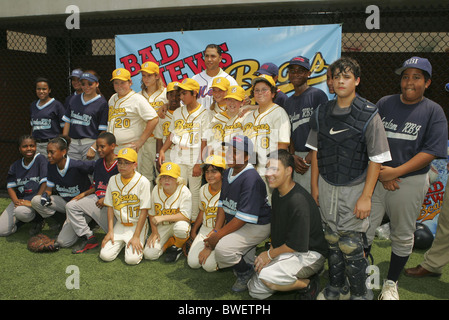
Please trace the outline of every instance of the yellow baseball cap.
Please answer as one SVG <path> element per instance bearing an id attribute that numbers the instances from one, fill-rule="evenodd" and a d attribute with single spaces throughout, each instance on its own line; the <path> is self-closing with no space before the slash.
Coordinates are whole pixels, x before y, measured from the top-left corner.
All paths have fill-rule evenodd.
<path id="1" fill-rule="evenodd" d="M 170 82 L 167 86 L 166 88 L 166 92 L 168 92 L 173 91 L 178 89 L 179 83 L 180 82 L 175 81 L 174 82 Z"/>
<path id="2" fill-rule="evenodd" d="M 260 80 L 260 79 L 264 80 L 264 81 L 269 83 L 272 87 L 276 87 L 276 84 L 274 80 L 271 76 L 264 74 L 260 74 L 260 75 L 256 77 L 252 80 L 252 84 L 254 87 L 254 82 L 255 84 L 256 80 Z"/>
<path id="3" fill-rule="evenodd" d="M 232 86 L 228 88 L 227 95 L 223 98 L 231 98 L 239 101 L 243 101 L 245 99 L 245 95 L 246 95 L 245 91 L 242 87 L 237 85 L 238 86 Z"/>
<path id="4" fill-rule="evenodd" d="M 180 167 L 176 163 L 170 162 L 166 162 L 161 165 L 160 174 L 159 173 L 160 176 L 167 175 L 165 176 L 170 176 L 176 179 L 181 176 L 181 171 Z"/>
<path id="5" fill-rule="evenodd" d="M 197 81 L 194 80 L 190 78 L 186 78 L 177 86 L 180 88 L 189 91 L 195 91 L 197 94 L 199 91 L 200 87 Z"/>
<path id="6" fill-rule="evenodd" d="M 214 77 L 211 87 L 214 88 L 214 87 L 224 91 L 227 91 L 230 85 L 230 83 L 226 78 L 222 77 L 216 77 L 215 79 Z"/>
<path id="7" fill-rule="evenodd" d="M 115 79 L 124 80 L 122 81 L 127 81 L 131 80 L 131 75 L 129 71 L 127 69 L 123 68 L 117 68 L 119 69 L 115 69 L 112 74 L 112 78 L 111 81 Z"/>
<path id="8" fill-rule="evenodd" d="M 148 62 L 144 62 L 141 66 L 141 70 L 140 68 L 139 72 L 145 72 L 151 74 L 159 74 L 159 66 L 155 63 L 151 61 L 146 61 Z"/>
<path id="9" fill-rule="evenodd" d="M 210 155 L 205 159 L 204 164 L 208 164 L 212 165 L 216 167 L 220 167 L 224 169 L 226 169 L 226 165 L 225 158 L 221 157 L 223 156 L 215 155 Z"/>
<path id="10" fill-rule="evenodd" d="M 116 159 L 124 159 L 134 163 L 137 162 L 138 157 L 136 152 L 134 149 L 130 148 L 124 148 L 120 150 L 115 158 Z"/>

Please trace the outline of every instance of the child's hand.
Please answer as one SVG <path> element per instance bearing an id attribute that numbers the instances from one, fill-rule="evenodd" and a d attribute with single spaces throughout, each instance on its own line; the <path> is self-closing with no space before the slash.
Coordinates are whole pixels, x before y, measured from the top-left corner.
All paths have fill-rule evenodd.
<path id="1" fill-rule="evenodd" d="M 356 205 L 354 209 L 354 214 L 355 214 L 357 218 L 362 219 L 369 217 L 371 208 L 371 197 L 361 195 L 359 199 L 357 201 Z"/>

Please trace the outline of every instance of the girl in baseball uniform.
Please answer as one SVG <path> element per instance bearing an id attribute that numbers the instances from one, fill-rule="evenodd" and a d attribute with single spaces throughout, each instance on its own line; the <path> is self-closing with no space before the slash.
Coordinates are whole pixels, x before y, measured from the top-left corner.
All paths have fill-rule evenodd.
<path id="1" fill-rule="evenodd" d="M 372 212 L 370 218 L 371 225 L 366 234 L 371 245 L 376 229 L 381 223 L 385 213 L 389 216 L 391 232 L 390 236 L 392 250 L 388 273 L 379 299 L 386 300 L 399 300 L 398 288 L 398 279 L 413 249 L 416 221 L 420 213 L 424 199 L 429 187 L 429 180 L 428 173 L 431 162 L 435 159 L 447 157 L 447 139 L 448 133 L 446 116 L 441 106 L 425 97 L 425 90 L 431 85 L 432 66 L 427 59 L 419 57 L 412 57 L 404 62 L 402 67 L 396 70 L 396 74 L 401 76 L 401 93 L 384 97 L 379 100 L 377 104 L 387 136 L 393 160 L 384 163 L 380 171 L 379 178 L 372 199 Z"/>
<path id="2" fill-rule="evenodd" d="M 208 238 L 211 232 L 214 232 L 216 218 L 222 183 L 222 174 L 226 167 L 225 159 L 217 155 L 212 155 L 205 159 L 203 170 L 207 184 L 203 185 L 200 190 L 200 211 L 197 219 L 191 230 L 191 238 L 194 239 L 189 252 L 187 260 L 190 267 L 195 269 L 202 268 L 208 272 L 212 272 L 218 270 L 218 265 L 216 261 L 214 251 L 210 248 L 205 246 L 204 239 Z"/>
<path id="3" fill-rule="evenodd" d="M 96 160 L 93 175 L 93 187 L 80 194 L 67 203 L 66 208 L 67 217 L 77 237 L 81 238 L 81 241 L 73 247 L 72 253 L 76 254 L 81 253 L 98 246 L 99 244 L 93 232 L 88 225 L 92 218 L 106 233 L 108 232 L 107 209 L 104 205 L 104 199 L 108 182 L 112 176 L 118 174 L 117 159 L 115 159 L 115 136 L 108 132 L 103 132 L 98 137 L 96 143 L 98 154 L 100 158 Z"/>
<path id="4" fill-rule="evenodd" d="M 181 176 L 181 170 L 180 166 L 172 162 L 165 162 L 161 167 L 161 171 L 157 179 L 157 187 L 154 188 L 152 195 L 152 208 L 149 214 L 149 218 L 151 227 L 151 233 L 147 241 L 144 253 L 145 258 L 151 260 L 156 260 L 167 250 L 165 262 L 176 262 L 182 253 L 182 246 L 188 240 L 190 233 L 190 224 L 192 205 L 192 196 L 190 190 L 185 186 L 185 181 Z"/>
<path id="5" fill-rule="evenodd" d="M 100 254 L 100 258 L 105 261 L 114 261 L 123 248 L 125 248 L 125 263 L 132 265 L 139 264 L 143 257 L 143 249 L 148 231 L 148 223 L 147 219 L 148 213 L 151 207 L 151 189 L 150 182 L 141 174 L 136 171 L 137 167 L 138 156 L 135 150 L 131 148 L 123 148 L 118 152 L 117 161 L 119 174 L 112 176 L 109 181 L 106 192 L 104 203 L 107 207 L 108 223 L 108 231 L 102 242 Z"/>
<path id="6" fill-rule="evenodd" d="M 58 136 L 62 133 L 62 129 L 64 125 L 62 118 L 65 113 L 65 109 L 61 102 L 50 96 L 51 92 L 51 86 L 49 80 L 41 77 L 36 80 L 36 94 L 38 99 L 31 104 L 30 109 L 30 123 L 32 130 L 32 135 L 36 141 L 37 145 L 37 150 L 35 151 L 47 157 L 47 145 L 50 140 Z"/>
<path id="7" fill-rule="evenodd" d="M 39 193 L 31 199 L 32 206 L 44 219 L 52 217 L 59 222 L 66 220 L 66 204 L 75 197 L 90 188 L 91 184 L 89 177 L 93 172 L 95 161 L 89 161 L 73 160 L 67 155 L 70 143 L 70 137 L 66 136 L 61 136 L 49 141 L 47 148 L 48 153 L 47 186 L 43 193 Z M 57 241 L 61 247 L 68 247 L 73 245 L 76 241 L 77 237 L 73 235 L 73 230 L 70 224 L 66 221 L 63 226 L 58 236 Z M 55 191 L 55 194 L 51 194 Z"/>
<path id="8" fill-rule="evenodd" d="M 180 166 L 181 170 L 181 175 L 187 183 L 188 187 L 192 194 L 192 201 L 191 218 L 193 223 L 196 219 L 199 211 L 199 192 L 202 182 L 202 173 L 201 166 L 203 151 L 206 147 L 206 143 L 202 141 L 207 131 L 207 127 L 210 120 L 208 111 L 197 101 L 199 86 L 195 80 L 188 78 L 178 85 L 181 100 L 184 104 L 173 113 L 173 118 L 169 130 L 171 133 L 170 138 L 166 140 L 160 151 L 159 161 L 161 165 L 165 160 L 165 151 L 173 145 L 170 155 L 170 160 Z"/>
<path id="9" fill-rule="evenodd" d="M 141 172 L 141 167 L 145 161 L 153 161 L 153 159 L 143 159 L 141 150 L 146 141 L 152 134 L 158 122 L 158 117 L 156 112 L 142 95 L 137 93 L 131 88 L 132 84 L 131 75 L 129 71 L 123 68 L 119 68 L 113 71 L 111 80 L 113 83 L 114 89 L 116 93 L 109 99 L 109 108 L 108 127 L 107 131 L 112 133 L 116 137 L 117 143 L 117 150 L 129 147 L 134 149 L 139 155 L 137 172 Z M 152 179 L 151 175 L 147 179 Z"/>
<path id="10" fill-rule="evenodd" d="M 257 156 L 257 160 L 256 169 L 259 173 L 266 183 L 265 172 L 265 168 L 267 160 L 267 154 L 278 149 L 287 149 L 290 143 L 291 126 L 289 118 L 285 110 L 281 107 L 273 102 L 277 91 L 276 85 L 272 77 L 263 74 L 253 79 L 252 84 L 251 95 L 255 97 L 258 108 L 250 112 L 245 118 L 242 124 L 243 134 L 247 136 L 252 140 Z M 269 200 L 271 197 L 271 191 L 267 183 L 267 189 Z"/>
<path id="11" fill-rule="evenodd" d="M 96 72 L 90 70 L 83 72 L 80 78 L 83 93 L 75 96 L 71 99 L 63 119 L 65 123 L 63 131 L 63 135 L 68 135 L 71 139 L 71 147 L 68 154 L 72 159 L 79 160 L 91 160 L 98 159 L 96 144 L 96 140 L 99 134 L 107 130 L 108 112 L 108 107 L 107 100 L 101 94 L 99 87 L 99 78 Z"/>
<path id="12" fill-rule="evenodd" d="M 159 72 L 159 68 L 157 64 L 151 61 L 147 61 L 141 65 L 140 71 L 142 78 L 141 82 L 142 84 L 140 93 L 149 103 L 159 116 L 159 112 L 163 113 L 167 108 L 168 99 L 167 99 L 165 86 Z M 152 133 L 145 143 L 142 149 L 144 160 L 140 167 L 140 172 L 149 179 L 152 183 L 156 177 L 155 169 L 156 145 L 156 138 Z"/>
<path id="13" fill-rule="evenodd" d="M 47 160 L 45 156 L 36 153 L 36 142 L 33 137 L 29 135 L 24 135 L 19 140 L 19 151 L 22 158 L 14 162 L 9 169 L 7 177 L 7 192 L 12 201 L 0 216 L 0 236 L 7 236 L 14 233 L 21 224 L 33 221 L 36 216 L 35 211 L 31 205 L 31 200 L 38 192 L 42 192 L 46 189 L 47 173 Z M 30 233 L 35 234 L 36 225 L 41 225 L 42 219 L 34 220 L 34 226 L 30 229 Z"/>

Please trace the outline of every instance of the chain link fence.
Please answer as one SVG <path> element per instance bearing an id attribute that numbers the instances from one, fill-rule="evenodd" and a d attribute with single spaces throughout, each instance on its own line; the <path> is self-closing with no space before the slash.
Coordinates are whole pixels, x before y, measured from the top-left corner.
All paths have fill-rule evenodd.
<path id="1" fill-rule="evenodd" d="M 342 55 L 352 56 L 360 63 L 362 70 L 361 84 L 359 88 L 359 94 L 374 102 L 385 95 L 399 92 L 399 78 L 392 72 L 405 60 L 413 55 L 425 57 L 431 61 L 434 71 L 430 88 L 426 93 L 427 97 L 439 103 L 449 114 L 449 93 L 444 90 L 444 85 L 449 82 L 449 4 L 422 5 L 403 7 L 380 7 L 380 29 L 368 30 L 365 23 L 369 14 L 365 13 L 366 5 L 341 8 L 318 8 L 292 4 L 287 5 L 249 7 L 243 6 L 188 10 L 178 10 L 170 12 L 142 12 L 116 16 L 81 14 L 80 29 L 69 30 L 65 26 L 66 16 L 21 20 L 0 20 L 0 107 L 0 146 L 4 153 L 0 160 L 0 189 L 6 188 L 6 174 L 10 164 L 20 157 L 17 146 L 18 137 L 31 132 L 29 121 L 30 104 L 37 99 L 34 82 L 37 77 L 44 76 L 52 81 L 51 96 L 62 102 L 72 91 L 68 76 L 71 70 L 77 67 L 96 70 L 100 77 L 100 90 L 107 100 L 114 92 L 109 78 L 115 67 L 115 34 L 126 34 L 214 29 L 267 27 L 297 25 L 342 24 Z"/>

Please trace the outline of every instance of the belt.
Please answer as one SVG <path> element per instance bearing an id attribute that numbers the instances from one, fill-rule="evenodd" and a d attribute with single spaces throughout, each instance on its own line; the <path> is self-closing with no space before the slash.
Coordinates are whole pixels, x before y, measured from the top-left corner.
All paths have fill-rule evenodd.
<path id="1" fill-rule="evenodd" d="M 46 143 L 50 141 L 50 139 L 36 139 L 34 140 L 38 143 Z"/>
<path id="2" fill-rule="evenodd" d="M 134 223 L 129 223 L 121 222 L 121 224 L 127 227 L 131 227 L 134 226 Z"/>
<path id="3" fill-rule="evenodd" d="M 90 138 L 83 138 L 81 139 L 71 139 L 71 144 L 76 143 L 74 144 L 80 145 L 91 144 L 97 140 Z"/>

